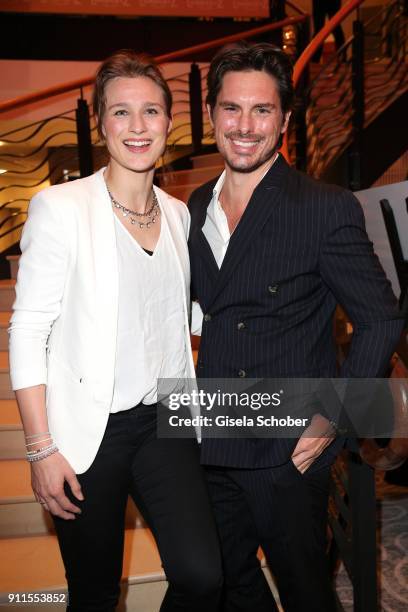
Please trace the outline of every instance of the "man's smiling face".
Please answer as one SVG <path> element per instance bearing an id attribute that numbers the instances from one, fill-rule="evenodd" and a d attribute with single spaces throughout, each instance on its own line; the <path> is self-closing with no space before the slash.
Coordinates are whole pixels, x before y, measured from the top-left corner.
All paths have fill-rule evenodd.
<path id="1" fill-rule="evenodd" d="M 246 71 L 229 71 L 224 75 L 222 83 L 213 112 L 207 106 L 210 116 L 210 120 L 213 127 L 218 148 L 226 163 L 233 171 L 249 173 L 268 163 L 275 153 L 281 135 L 286 131 L 290 115 L 290 111 L 283 116 L 276 80 L 265 71 L 250 70 Z"/>

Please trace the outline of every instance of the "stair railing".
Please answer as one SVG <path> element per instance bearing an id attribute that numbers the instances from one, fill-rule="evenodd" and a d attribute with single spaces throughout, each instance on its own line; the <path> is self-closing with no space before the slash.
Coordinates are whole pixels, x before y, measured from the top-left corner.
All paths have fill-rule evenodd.
<path id="1" fill-rule="evenodd" d="M 296 159 L 297 166 L 319 179 L 348 146 L 349 150 L 348 167 L 348 186 L 353 190 L 361 189 L 361 157 L 363 130 L 372 121 L 403 91 L 408 88 L 407 51 L 408 22 L 406 9 L 402 0 L 394 0 L 379 10 L 366 24 L 356 19 L 353 25 L 353 35 L 325 64 L 312 79 L 308 78 L 313 55 L 330 32 L 349 14 L 363 3 L 357 1 L 346 4 L 339 12 L 312 41 L 296 63 L 294 77 L 297 89 L 299 103 L 296 115 L 296 139 L 285 140 L 284 151 L 289 159 Z"/>
<path id="2" fill-rule="evenodd" d="M 351 0 L 339 10 L 311 40 L 295 63 L 293 79 L 297 96 L 294 122 L 296 138 L 289 143 L 290 133 L 286 133 L 283 142 L 282 152 L 289 161 L 293 161 L 300 170 L 308 170 L 307 150 L 308 144 L 307 128 L 308 124 L 309 88 L 309 79 L 310 65 L 316 52 L 322 47 L 327 37 L 352 13 L 357 10 L 364 0 Z"/>

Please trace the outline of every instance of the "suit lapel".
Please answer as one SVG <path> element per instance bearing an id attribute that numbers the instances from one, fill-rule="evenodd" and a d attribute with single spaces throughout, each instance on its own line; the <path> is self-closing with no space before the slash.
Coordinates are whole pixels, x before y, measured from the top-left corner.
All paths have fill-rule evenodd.
<path id="1" fill-rule="evenodd" d="M 244 257 L 249 247 L 256 241 L 257 237 L 273 212 L 284 184 L 289 167 L 284 158 L 280 155 L 269 171 L 255 189 L 240 221 L 232 235 L 221 267 L 217 276 L 216 282 L 210 303 L 213 303 L 216 298 L 228 282 L 235 269 Z"/>

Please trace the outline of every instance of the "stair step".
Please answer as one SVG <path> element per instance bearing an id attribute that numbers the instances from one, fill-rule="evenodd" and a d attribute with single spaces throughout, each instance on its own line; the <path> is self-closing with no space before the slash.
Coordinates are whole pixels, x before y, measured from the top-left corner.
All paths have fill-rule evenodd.
<path id="1" fill-rule="evenodd" d="M 178 199 L 186 203 L 188 200 L 191 194 L 195 189 L 201 185 L 201 182 L 196 184 L 186 185 L 181 185 L 171 186 L 165 187 L 165 191 L 169 194 Z"/>
<path id="2" fill-rule="evenodd" d="M 14 592 L 29 592 L 64 589 L 66 585 L 63 566 L 56 537 L 52 534 L 43 536 L 33 536 L 22 538 L 7 538 L 0 540 L 0 574 L 1 578 L 0 589 L 1 593 Z M 165 576 L 161 566 L 161 562 L 154 539 L 147 527 L 138 529 L 127 529 L 125 535 L 125 546 L 123 572 L 124 579 L 131 584 L 161 581 L 165 580 Z"/>
<path id="3" fill-rule="evenodd" d="M 0 351 L 0 372 L 6 372 L 9 370 L 8 351 Z"/>
<path id="4" fill-rule="evenodd" d="M 35 501 L 20 503 L 6 503 L 5 500 L 0 500 L 0 539 L 5 538 L 23 537 L 35 535 L 45 535 L 54 533 L 53 521 L 50 514 L 42 509 L 41 505 Z"/>
<path id="5" fill-rule="evenodd" d="M 9 321 L 11 316 L 11 312 L 6 311 L 2 312 L 0 310 L 0 351 L 8 350 L 8 341 L 9 343 L 8 331 Z"/>
<path id="6" fill-rule="evenodd" d="M 214 153 L 195 156 L 191 158 L 194 168 L 199 168 L 211 166 L 224 166 L 223 157 L 217 152 Z"/>
<path id="7" fill-rule="evenodd" d="M 2 399 L 0 402 L 0 460 L 25 459 L 25 441 L 18 409 L 15 399 Z M 4 374 L 0 373 L 0 378 Z"/>
<path id="8" fill-rule="evenodd" d="M 14 393 L 11 388 L 11 383 L 10 379 L 9 372 L 8 351 L 0 351 L 0 399 L 14 399 Z"/>
<path id="9" fill-rule="evenodd" d="M 61 560 L 56 535 L 47 536 L 34 536 L 23 538 L 9 538 L 0 540 L 0 605 L 8 602 L 7 593 L 67 593 L 63 565 Z M 143 612 L 158 612 L 167 584 L 155 542 L 148 528 L 125 531 L 125 537 L 122 595 L 118 610 L 139 610 Z M 51 604 L 30 606 L 25 603 L 24 610 L 31 612 L 60 612 L 63 607 Z M 279 602 L 275 585 L 262 559 L 263 571 L 278 604 L 278 610 L 282 612 Z M 10 612 L 16 607 L 10 606 Z"/>
<path id="10" fill-rule="evenodd" d="M 8 430 L 0 429 L 0 460 L 21 459 L 25 458 L 25 442 L 22 427 L 18 430 Z"/>
<path id="11" fill-rule="evenodd" d="M 57 540 L 53 534 L 45 536 L 34 536 L 23 538 L 9 538 L 0 540 L 0 570 L 1 580 L 0 589 L 3 594 L 0 601 L 5 601 L 5 593 L 60 591 L 65 589 L 64 569 L 60 556 Z M 145 583 L 154 583 L 165 579 L 157 549 L 152 536 L 147 528 L 132 530 L 126 530 L 125 539 L 124 568 L 123 572 L 124 580 L 130 585 Z M 42 609 L 36 606 L 36 610 Z"/>
<path id="12" fill-rule="evenodd" d="M 21 503 L 34 500 L 34 496 L 30 484 L 30 467 L 28 462 L 24 460 L 2 460 L 0 463 L 0 505 L 7 503 Z"/>
<path id="13" fill-rule="evenodd" d="M 15 299 L 15 279 L 2 279 L 0 282 L 0 311 L 5 312 L 3 311 L 10 312 Z"/>
<path id="14" fill-rule="evenodd" d="M 6 256 L 6 258 L 9 262 L 11 279 L 16 279 L 17 277 L 18 267 L 20 256 L 21 255 L 15 254 L 14 255 L 10 255 Z"/>
<path id="15" fill-rule="evenodd" d="M 182 185 L 187 186 L 191 183 L 196 184 L 201 184 L 206 182 L 219 175 L 223 171 L 224 167 L 223 165 L 217 165 L 215 166 L 201 167 L 188 170 L 174 171 L 160 175 L 160 186 L 165 190 L 171 186 Z"/>
<path id="16" fill-rule="evenodd" d="M 0 538 L 5 538 L 37 534 L 48 534 L 54 532 L 53 522 L 48 512 L 43 510 L 40 504 L 36 502 L 31 486 L 30 466 L 25 459 L 18 460 L 0 460 Z M 144 522 L 133 502 L 130 498 L 127 505 L 125 522 L 127 529 L 144 527 Z"/>
<path id="17" fill-rule="evenodd" d="M 0 431 L 21 429 L 22 427 L 18 409 L 16 399 L 7 399 L 5 400 L 0 400 Z"/>

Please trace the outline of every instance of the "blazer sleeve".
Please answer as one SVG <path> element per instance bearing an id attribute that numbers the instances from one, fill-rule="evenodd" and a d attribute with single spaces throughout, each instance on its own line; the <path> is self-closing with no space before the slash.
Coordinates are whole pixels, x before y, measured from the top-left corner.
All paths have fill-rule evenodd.
<path id="1" fill-rule="evenodd" d="M 68 260 L 68 251 L 63 221 L 58 203 L 46 192 L 41 192 L 32 199 L 29 207 L 28 218 L 24 227 L 20 245 L 22 253 L 20 260 L 16 286 L 16 295 L 9 329 L 10 339 L 10 372 L 13 390 L 47 383 L 46 346 L 53 322 L 57 319 L 61 311 L 61 304 L 67 272 Z"/>
<path id="2" fill-rule="evenodd" d="M 329 287 L 339 303 L 344 308 L 353 324 L 353 333 L 351 349 L 338 374 L 342 377 L 374 377 L 384 375 L 390 358 L 403 330 L 403 319 L 391 287 L 366 232 L 363 212 L 358 201 L 349 191 L 337 192 L 328 220 L 327 228 L 320 252 L 319 263 L 321 277 Z"/>

